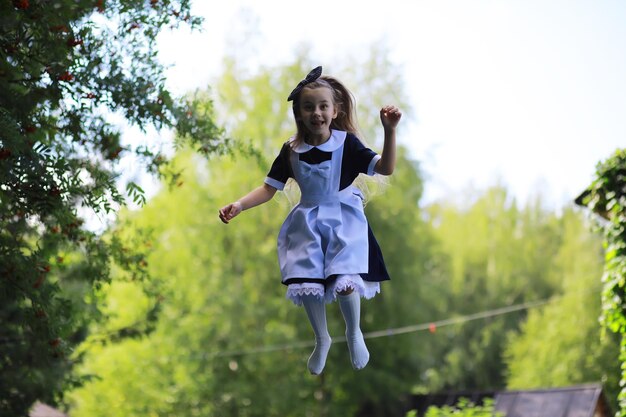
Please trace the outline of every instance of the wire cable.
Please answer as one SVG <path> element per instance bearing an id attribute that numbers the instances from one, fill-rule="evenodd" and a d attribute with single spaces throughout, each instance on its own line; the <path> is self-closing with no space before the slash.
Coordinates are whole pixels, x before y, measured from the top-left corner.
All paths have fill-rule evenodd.
<path id="1" fill-rule="evenodd" d="M 558 296 L 547 299 L 527 302 L 480 312 L 432 322 L 419 324 L 364 333 L 364 339 L 371 339 L 383 337 L 388 337 L 427 330 L 431 331 L 439 328 L 502 315 L 538 307 L 548 304 L 562 297 Z M 220 357 L 243 356 L 311 347 L 315 345 L 314 341 L 301 341 L 287 344 L 263 346 L 249 349 L 224 351 L 206 354 L 210 357 Z M 346 342 L 345 336 L 336 336 L 332 337 L 333 343 L 339 343 Z"/>

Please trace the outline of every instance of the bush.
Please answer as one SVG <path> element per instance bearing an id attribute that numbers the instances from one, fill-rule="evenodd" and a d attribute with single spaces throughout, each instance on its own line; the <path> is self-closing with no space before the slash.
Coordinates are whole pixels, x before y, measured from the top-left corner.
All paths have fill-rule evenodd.
<path id="1" fill-rule="evenodd" d="M 461 417 L 485 417 L 502 416 L 501 413 L 495 413 L 494 407 L 494 403 L 492 399 L 486 399 L 482 405 L 477 405 L 466 399 L 462 398 L 455 406 L 444 406 L 440 407 L 432 406 L 427 409 L 425 417 L 446 417 L 450 416 Z M 417 417 L 417 410 L 412 410 L 407 415 L 407 417 Z"/>

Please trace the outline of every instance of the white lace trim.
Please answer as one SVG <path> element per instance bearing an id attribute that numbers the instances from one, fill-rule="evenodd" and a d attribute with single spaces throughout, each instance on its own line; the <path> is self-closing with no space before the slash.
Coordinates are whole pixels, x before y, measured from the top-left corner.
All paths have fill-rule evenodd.
<path id="1" fill-rule="evenodd" d="M 337 293 L 351 289 L 357 292 L 362 298 L 369 299 L 373 298 L 376 294 L 380 292 L 380 283 L 364 281 L 359 274 L 353 274 L 349 275 L 341 275 L 330 285 L 325 289 L 324 285 L 320 283 L 305 283 L 289 284 L 285 296 L 297 305 L 302 305 L 302 297 L 312 295 L 327 303 L 331 303 L 337 299 Z"/>
<path id="2" fill-rule="evenodd" d="M 333 284 L 330 285 L 325 293 L 325 298 L 327 303 L 335 301 L 337 297 L 337 293 L 351 289 L 357 292 L 362 298 L 369 299 L 373 298 L 376 294 L 380 292 L 380 282 L 372 282 L 364 281 L 360 275 L 356 274 L 351 274 L 349 275 L 340 275 Z"/>
<path id="3" fill-rule="evenodd" d="M 312 295 L 324 301 L 324 296 L 325 290 L 323 284 L 315 283 L 297 283 L 295 284 L 289 284 L 287 290 L 286 297 L 291 300 L 297 305 L 302 305 L 302 297 Z"/>

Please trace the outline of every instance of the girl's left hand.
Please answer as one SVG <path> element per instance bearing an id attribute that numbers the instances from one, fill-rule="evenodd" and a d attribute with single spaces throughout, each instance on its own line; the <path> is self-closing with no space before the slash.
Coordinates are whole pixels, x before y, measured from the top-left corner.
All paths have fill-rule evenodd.
<path id="1" fill-rule="evenodd" d="M 401 118 L 402 114 L 400 110 L 395 106 L 390 105 L 383 107 L 380 111 L 380 117 L 384 128 L 395 128 L 398 124 Z"/>

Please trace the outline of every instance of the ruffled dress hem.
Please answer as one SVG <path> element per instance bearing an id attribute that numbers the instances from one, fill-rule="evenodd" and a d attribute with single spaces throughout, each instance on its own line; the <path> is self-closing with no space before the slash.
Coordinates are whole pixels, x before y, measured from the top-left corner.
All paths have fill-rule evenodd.
<path id="1" fill-rule="evenodd" d="M 337 300 L 338 293 L 351 289 L 357 292 L 362 298 L 369 299 L 373 298 L 378 293 L 380 293 L 380 282 L 376 282 L 364 281 L 360 275 L 356 274 L 349 274 L 345 275 L 340 275 L 326 286 L 321 283 L 309 282 L 295 283 L 289 284 L 286 293 L 286 298 L 290 300 L 297 305 L 302 305 L 302 297 L 311 295 L 326 303 L 331 303 Z"/>

